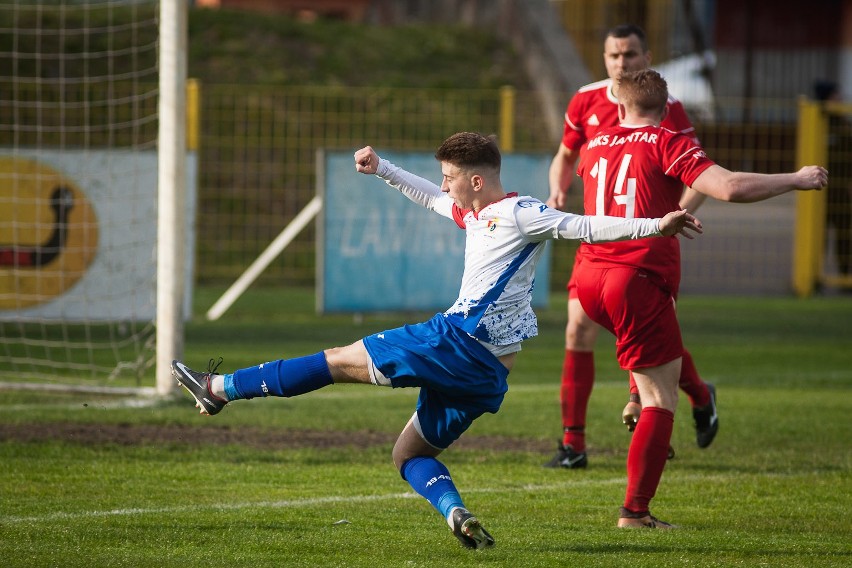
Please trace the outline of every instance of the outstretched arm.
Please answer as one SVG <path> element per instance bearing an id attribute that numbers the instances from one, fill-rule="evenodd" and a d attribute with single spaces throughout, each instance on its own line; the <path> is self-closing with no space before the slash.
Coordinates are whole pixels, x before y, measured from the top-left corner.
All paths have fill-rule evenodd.
<path id="1" fill-rule="evenodd" d="M 671 212 L 659 219 L 626 219 L 617 217 L 597 216 L 584 216 L 588 221 L 591 229 L 588 238 L 582 239 L 592 243 L 596 243 L 659 236 L 672 236 L 678 234 L 682 235 L 690 239 L 694 238 L 690 231 L 700 234 L 703 230 L 701 222 L 685 209 Z"/>
<path id="2" fill-rule="evenodd" d="M 762 201 L 795 190 L 805 190 L 822 189 L 826 187 L 828 174 L 826 169 L 820 166 L 805 166 L 796 172 L 777 174 L 763 174 L 747 172 L 733 172 L 714 164 L 702 172 L 692 184 L 692 188 L 702 193 L 720 200 L 741 203 Z"/>
<path id="3" fill-rule="evenodd" d="M 449 206 L 442 205 L 446 201 L 451 201 L 441 190 L 439 186 L 430 181 L 415 175 L 379 157 L 372 147 L 366 146 L 354 154 L 356 171 L 366 174 L 374 174 L 399 191 L 412 201 L 446 216 L 451 216 Z"/>
<path id="4" fill-rule="evenodd" d="M 654 219 L 646 218 L 627 219 L 619 217 L 578 215 L 557 211 L 542 204 L 537 200 L 530 199 L 520 202 L 514 213 L 518 227 L 521 232 L 534 240 L 557 239 L 577 239 L 592 243 L 597 243 L 660 236 L 684 235 L 688 238 L 694 238 L 690 232 L 702 233 L 702 226 L 699 220 L 685 210 L 673 211 L 661 218 Z"/>

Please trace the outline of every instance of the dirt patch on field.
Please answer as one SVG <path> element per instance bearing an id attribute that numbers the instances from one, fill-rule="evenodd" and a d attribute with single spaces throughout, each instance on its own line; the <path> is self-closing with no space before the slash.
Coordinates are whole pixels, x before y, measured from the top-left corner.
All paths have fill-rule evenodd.
<path id="1" fill-rule="evenodd" d="M 87 445 L 113 444 L 126 446 L 160 444 L 232 444 L 270 450 L 308 448 L 392 446 L 397 434 L 369 431 L 265 430 L 253 428 L 240 428 L 174 425 L 153 425 L 124 423 L 112 424 L 96 424 L 57 422 L 58 423 L 0 424 L 0 441 L 32 442 L 57 441 Z M 553 448 L 555 443 L 495 436 L 464 436 L 452 447 L 460 449 L 548 453 Z"/>

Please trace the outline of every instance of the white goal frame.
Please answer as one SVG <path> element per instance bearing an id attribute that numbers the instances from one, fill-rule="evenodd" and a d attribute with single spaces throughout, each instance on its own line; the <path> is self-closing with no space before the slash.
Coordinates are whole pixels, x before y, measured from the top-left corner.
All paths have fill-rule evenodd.
<path id="1" fill-rule="evenodd" d="M 172 394 L 177 388 L 171 373 L 171 360 L 182 358 L 184 343 L 183 305 L 186 261 L 184 251 L 187 231 L 182 219 L 186 204 L 186 126 L 187 40 L 188 9 L 186 0 L 160 0 L 159 102 L 158 107 L 159 128 L 158 135 L 158 196 L 156 326 L 156 393 L 161 396 Z"/>

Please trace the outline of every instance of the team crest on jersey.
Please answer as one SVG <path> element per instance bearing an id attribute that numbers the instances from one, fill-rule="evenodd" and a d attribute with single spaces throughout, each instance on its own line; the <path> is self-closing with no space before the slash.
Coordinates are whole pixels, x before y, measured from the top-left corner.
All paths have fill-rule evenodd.
<path id="1" fill-rule="evenodd" d="M 493 232 L 497 227 L 497 220 L 495 219 L 491 219 L 487 221 L 487 229 L 489 232 Z"/>
<path id="2" fill-rule="evenodd" d="M 587 124 L 592 126 L 596 126 L 600 125 L 600 122 L 596 114 L 592 114 L 590 118 L 588 119 Z"/>

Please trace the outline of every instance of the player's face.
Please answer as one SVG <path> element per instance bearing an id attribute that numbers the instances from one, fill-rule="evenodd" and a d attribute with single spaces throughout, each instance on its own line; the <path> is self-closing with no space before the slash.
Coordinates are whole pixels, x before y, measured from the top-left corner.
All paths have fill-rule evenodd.
<path id="1" fill-rule="evenodd" d="M 643 51 L 641 43 L 638 37 L 632 35 L 624 38 L 607 37 L 604 47 L 604 58 L 608 76 L 616 81 L 623 73 L 645 69 L 650 65 L 651 53 Z"/>
<path id="2" fill-rule="evenodd" d="M 471 209 L 475 195 L 474 189 L 471 176 L 458 167 L 447 162 L 441 162 L 442 178 L 441 190 L 449 195 L 461 209 Z"/>

